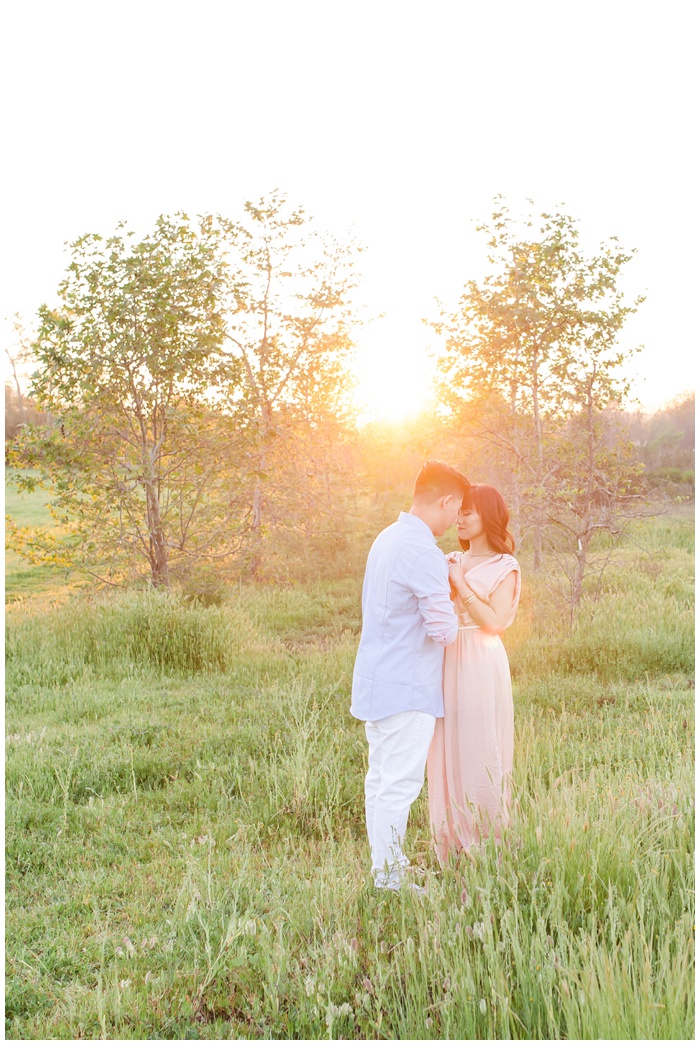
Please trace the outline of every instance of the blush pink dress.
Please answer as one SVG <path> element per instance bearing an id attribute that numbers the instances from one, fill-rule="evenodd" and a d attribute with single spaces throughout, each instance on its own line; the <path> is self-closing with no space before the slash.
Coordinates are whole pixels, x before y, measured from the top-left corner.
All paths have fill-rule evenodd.
<path id="1" fill-rule="evenodd" d="M 427 766 L 431 828 L 439 860 L 445 861 L 450 851 L 468 850 L 493 831 L 497 840 L 508 819 L 510 800 L 510 780 L 513 766 L 514 724 L 511 678 L 507 655 L 500 637 L 483 632 L 468 613 L 469 609 L 458 596 L 455 605 L 459 620 L 458 638 L 454 644 L 446 648 L 443 681 L 445 717 L 437 720 Z M 516 572 L 516 587 L 508 625 L 514 620 L 520 595 L 520 570 L 516 559 L 507 553 L 480 562 L 466 573 L 467 583 L 481 599 L 488 599 L 510 572 Z"/>

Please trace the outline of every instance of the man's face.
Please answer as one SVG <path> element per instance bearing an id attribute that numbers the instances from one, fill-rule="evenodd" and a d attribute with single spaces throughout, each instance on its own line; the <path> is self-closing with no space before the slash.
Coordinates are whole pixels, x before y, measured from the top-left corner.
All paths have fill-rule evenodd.
<path id="1" fill-rule="evenodd" d="M 439 533 L 434 534 L 437 536 L 441 536 L 455 524 L 461 508 L 462 496 L 461 494 L 452 494 L 445 497 L 442 502 L 442 528 Z"/>

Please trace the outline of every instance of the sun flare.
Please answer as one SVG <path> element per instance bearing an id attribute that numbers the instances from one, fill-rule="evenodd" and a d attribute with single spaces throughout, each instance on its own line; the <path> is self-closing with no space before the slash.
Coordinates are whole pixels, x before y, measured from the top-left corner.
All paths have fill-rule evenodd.
<path id="1" fill-rule="evenodd" d="M 358 348 L 354 368 L 357 384 L 353 395 L 359 411 L 360 421 L 399 421 L 421 412 L 428 406 L 432 398 L 435 366 L 426 349 L 416 337 L 415 331 L 403 331 L 397 323 L 387 321 L 382 322 Z"/>

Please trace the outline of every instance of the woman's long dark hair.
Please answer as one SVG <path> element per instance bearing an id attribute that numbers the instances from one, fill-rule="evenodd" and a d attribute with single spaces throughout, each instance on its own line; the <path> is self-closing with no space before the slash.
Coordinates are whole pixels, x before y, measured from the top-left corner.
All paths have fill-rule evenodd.
<path id="1" fill-rule="evenodd" d="M 507 527 L 509 520 L 509 512 L 503 497 L 497 489 L 487 484 L 478 484 L 470 486 L 462 501 L 462 508 L 475 510 L 480 516 L 489 545 L 497 552 L 504 554 L 513 552 L 515 548 L 515 542 Z M 459 543 L 464 550 L 468 550 L 471 542 L 460 539 Z"/>

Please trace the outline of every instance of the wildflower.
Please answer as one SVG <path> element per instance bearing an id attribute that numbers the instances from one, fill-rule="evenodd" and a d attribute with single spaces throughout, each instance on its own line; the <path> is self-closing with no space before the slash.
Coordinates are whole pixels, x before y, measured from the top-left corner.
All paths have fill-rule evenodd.
<path id="1" fill-rule="evenodd" d="M 428 1017 L 425 1021 L 425 1025 L 428 1030 L 433 1026 L 433 1021 L 432 1017 Z"/>
<path id="2" fill-rule="evenodd" d="M 337 1006 L 330 1002 L 327 1010 L 325 1023 L 328 1029 L 331 1029 L 334 1019 L 338 1017 L 349 1016 L 353 1016 L 354 1015 L 352 1007 L 347 1002 L 343 1003 L 339 1006 Z"/>
<path id="3" fill-rule="evenodd" d="M 479 1009 L 482 1015 L 485 1015 L 487 1008 L 486 1001 L 482 998 L 479 1002 Z"/>

